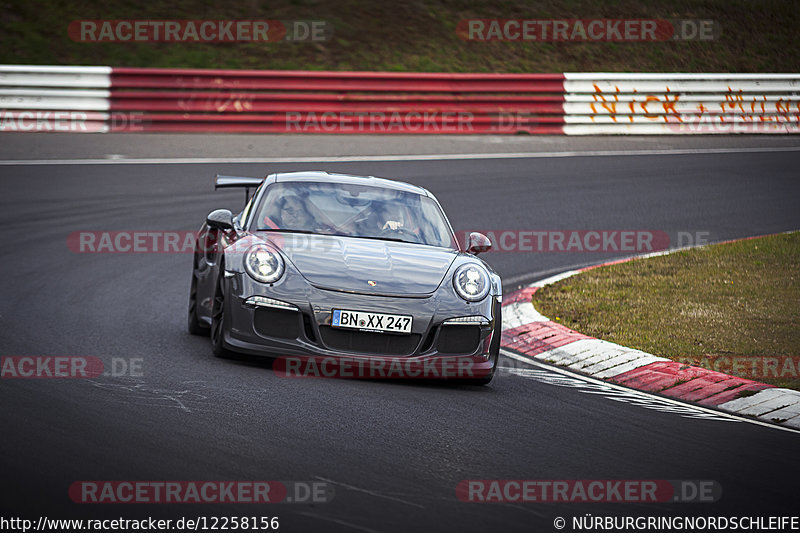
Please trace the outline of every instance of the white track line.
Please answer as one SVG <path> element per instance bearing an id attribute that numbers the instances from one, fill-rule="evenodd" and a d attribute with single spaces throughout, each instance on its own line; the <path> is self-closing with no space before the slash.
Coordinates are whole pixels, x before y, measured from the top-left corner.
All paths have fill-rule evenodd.
<path id="1" fill-rule="evenodd" d="M 708 408 L 704 406 L 687 402 L 683 402 L 666 396 L 651 394 L 647 392 L 622 386 L 602 380 L 600 380 L 578 373 L 569 371 L 550 365 L 538 362 L 528 357 L 520 355 L 505 349 L 501 349 L 501 354 L 515 360 L 575 379 L 583 380 L 592 383 L 609 387 L 626 392 L 631 391 L 648 396 L 656 398 L 661 401 L 673 404 L 677 406 L 688 406 L 713 415 L 754 424 L 769 428 L 791 432 L 796 434 L 800 434 L 800 430 L 792 428 L 764 422 L 746 417 L 738 416 L 725 412 Z"/>
<path id="2" fill-rule="evenodd" d="M 32 159 L 0 160 L 0 166 L 49 165 L 109 165 L 132 164 L 209 164 L 232 163 L 308 163 L 312 162 L 329 163 L 345 162 L 396 161 L 427 161 L 452 160 L 553 158 L 580 157 L 648 156 L 653 155 L 693 155 L 716 154 L 800 152 L 800 145 L 786 147 L 761 147 L 685 149 L 614 150 L 544 152 L 488 153 L 393 155 L 331 156 L 273 157 L 165 158 L 130 158 L 120 157 L 73 159 Z"/>

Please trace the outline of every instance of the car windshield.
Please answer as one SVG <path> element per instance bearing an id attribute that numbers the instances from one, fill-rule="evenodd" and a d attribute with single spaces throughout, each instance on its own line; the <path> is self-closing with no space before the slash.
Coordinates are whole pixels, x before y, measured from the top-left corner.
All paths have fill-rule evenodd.
<path id="1" fill-rule="evenodd" d="M 252 225 L 256 231 L 281 231 L 393 240 L 443 247 L 456 248 L 454 238 L 447 222 L 437 203 L 429 197 L 405 191 L 372 186 L 335 183 L 309 182 L 274 183 L 267 190 Z"/>

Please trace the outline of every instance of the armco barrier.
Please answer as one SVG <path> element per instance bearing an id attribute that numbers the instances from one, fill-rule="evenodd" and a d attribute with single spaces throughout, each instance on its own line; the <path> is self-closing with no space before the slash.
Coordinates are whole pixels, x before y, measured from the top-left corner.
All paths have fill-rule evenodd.
<path id="1" fill-rule="evenodd" d="M 561 133 L 563 124 L 563 75 L 455 74 L 360 72 L 174 70 L 152 69 L 115 69 L 112 74 L 111 111 L 128 113 L 142 112 L 143 127 L 149 131 L 216 131 L 346 133 L 514 133 L 521 131 L 532 133 Z"/>
<path id="2" fill-rule="evenodd" d="M 800 114 L 800 74 L 624 74 L 602 73 L 531 74 L 469 74 L 296 71 L 256 71 L 90 67 L 0 66 L 0 131 L 153 132 L 297 132 L 320 133 L 573 134 L 797 133 Z"/>
<path id="3" fill-rule="evenodd" d="M 798 133 L 798 119 L 800 115 L 800 74 L 680 74 L 565 73 L 564 133 L 572 135 L 599 134 L 682 134 L 705 133 Z"/>

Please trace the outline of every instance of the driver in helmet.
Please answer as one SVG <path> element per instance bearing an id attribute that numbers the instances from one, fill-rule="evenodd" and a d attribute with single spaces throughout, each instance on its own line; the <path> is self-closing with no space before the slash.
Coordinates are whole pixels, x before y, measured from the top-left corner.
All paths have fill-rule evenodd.
<path id="1" fill-rule="evenodd" d="M 384 203 L 382 209 L 379 213 L 379 227 L 381 231 L 386 230 L 391 230 L 395 231 L 404 227 L 404 219 L 402 211 L 399 205 L 396 204 Z"/>

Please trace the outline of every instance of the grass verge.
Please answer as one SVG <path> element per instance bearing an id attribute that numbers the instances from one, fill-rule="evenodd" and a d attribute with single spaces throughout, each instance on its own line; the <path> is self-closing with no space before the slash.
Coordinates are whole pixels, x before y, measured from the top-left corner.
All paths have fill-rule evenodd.
<path id="1" fill-rule="evenodd" d="M 46 0 L 4 0 L 0 29 L 0 63 L 219 68 L 476 72 L 650 71 L 661 72 L 797 72 L 800 65 L 800 41 L 797 37 L 800 12 L 792 2 L 781 0 L 669 0 L 596 2 L 587 0 L 529 2 L 525 0 L 440 0 L 399 2 L 351 0 L 330 3 L 324 0 L 289 0 L 234 2 L 211 2 L 207 0 L 187 0 L 140 2 L 116 0 L 69 2 Z M 69 22 L 83 20 L 325 20 L 333 26 L 333 36 L 329 41 L 308 43 L 146 43 L 138 42 L 94 43 L 71 41 L 67 31 Z M 608 42 L 483 42 L 462 40 L 456 32 L 460 20 L 473 19 L 701 19 L 715 21 L 722 30 L 718 38 L 708 41 Z"/>
<path id="2" fill-rule="evenodd" d="M 780 386 L 800 390 L 800 272 L 800 232 L 796 232 L 686 250 L 664 256 L 640 260 L 594 269 L 539 290 L 534 294 L 534 304 L 538 311 L 554 320 L 582 333 L 670 359 Z"/>

